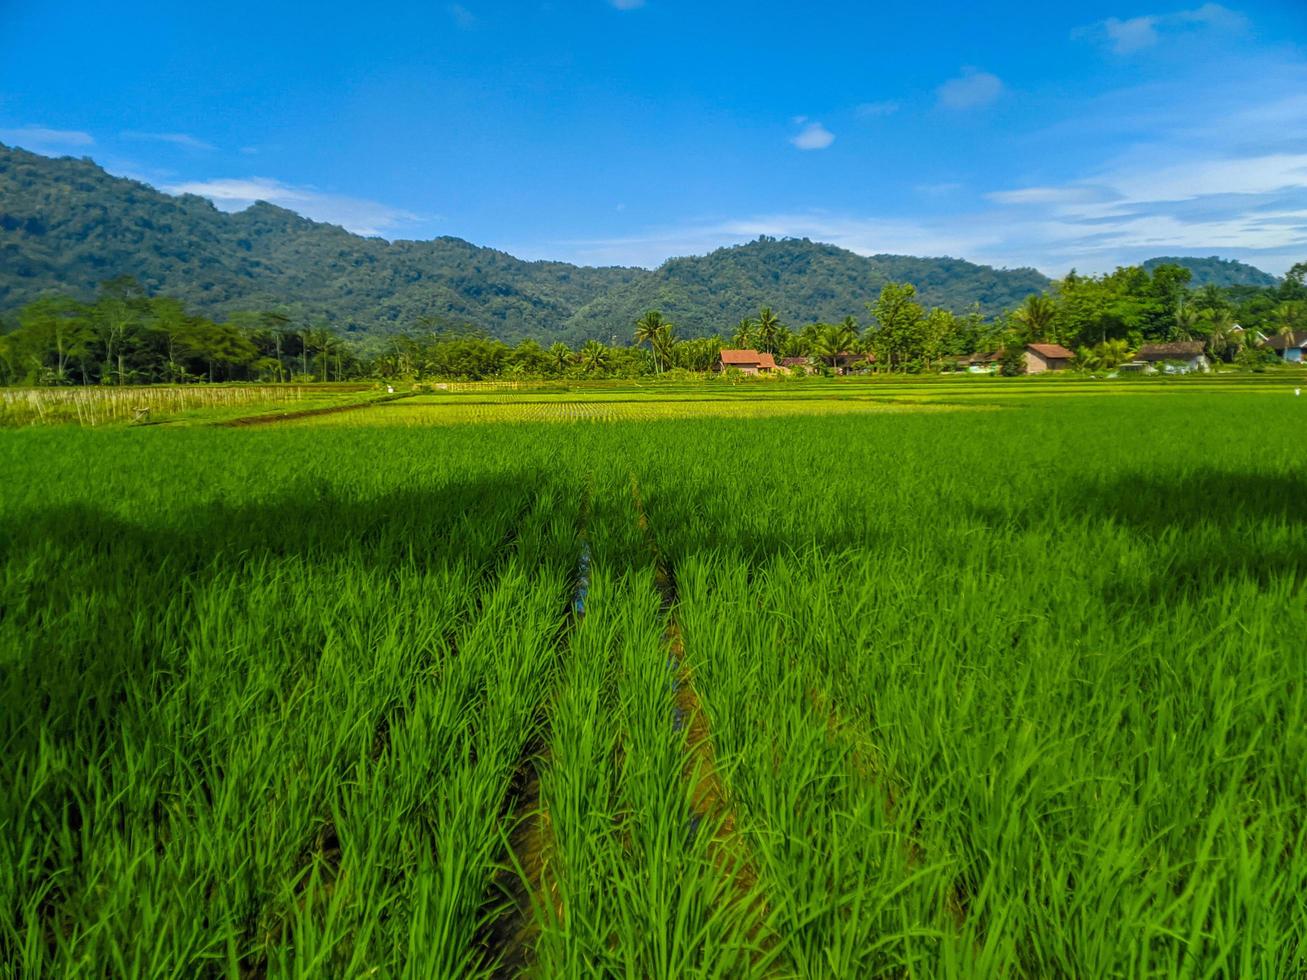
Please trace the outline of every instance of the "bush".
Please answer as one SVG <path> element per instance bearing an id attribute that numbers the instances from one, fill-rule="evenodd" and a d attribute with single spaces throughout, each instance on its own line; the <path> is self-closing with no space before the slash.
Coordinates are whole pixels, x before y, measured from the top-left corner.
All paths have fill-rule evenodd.
<path id="1" fill-rule="evenodd" d="M 1007 349 L 1003 352 L 999 362 L 999 372 L 1002 376 L 1009 377 L 1024 375 L 1027 371 L 1024 348 L 1015 346 Z"/>
<path id="2" fill-rule="evenodd" d="M 1246 347 L 1235 356 L 1234 363 L 1239 367 L 1259 373 L 1264 372 L 1269 366 L 1273 366 L 1279 363 L 1280 359 L 1274 351 L 1265 347 Z"/>

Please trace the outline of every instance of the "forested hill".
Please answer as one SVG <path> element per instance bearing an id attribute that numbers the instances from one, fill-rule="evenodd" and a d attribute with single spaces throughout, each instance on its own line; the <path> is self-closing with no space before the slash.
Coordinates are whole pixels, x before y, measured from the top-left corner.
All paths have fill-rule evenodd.
<path id="1" fill-rule="evenodd" d="M 98 281 L 122 275 L 134 276 L 150 291 L 176 295 L 197 312 L 218 317 L 240 309 L 286 307 L 299 316 L 324 319 L 341 330 L 367 330 L 410 326 L 423 316 L 455 323 L 474 323 L 507 340 L 556 332 L 575 310 L 602 293 L 647 272 L 634 269 L 595 269 L 554 262 L 528 262 L 451 237 L 422 242 L 395 242 L 363 237 L 262 202 L 239 213 L 224 213 L 199 196 L 170 196 L 136 181 L 113 177 L 89 160 L 54 159 L 0 146 L 0 311 L 9 311 L 48 290 L 90 295 Z"/>
<path id="2" fill-rule="evenodd" d="M 873 299 L 887 282 L 912 282 L 925 306 L 941 306 L 962 314 L 977 303 L 985 314 L 995 314 L 1048 287 L 1049 279 L 1033 269 L 1003 270 L 950 258 L 918 258 L 890 255 L 862 256 L 838 247 L 803 240 L 763 238 L 749 244 L 720 249 L 705 256 L 672 259 L 653 272 L 612 289 L 579 310 L 573 319 L 574 328 L 584 335 L 602 336 L 603 325 L 631 323 L 646 309 L 659 309 L 686 337 L 724 331 L 765 304 L 772 307 L 784 323 L 836 322 L 849 315 L 863 316 L 865 302 Z"/>
<path id="3" fill-rule="evenodd" d="M 365 238 L 264 203 L 238 213 L 223 213 L 202 197 L 167 195 L 139 182 L 111 176 L 89 160 L 55 159 L 0 145 L 0 314 L 46 293 L 65 292 L 89 296 L 98 282 L 121 275 L 135 276 L 149 291 L 175 294 L 197 312 L 220 317 L 240 309 L 281 307 L 297 317 L 323 320 L 347 332 L 404 329 L 424 318 L 451 325 L 474 325 L 510 342 L 529 336 L 543 341 L 628 338 L 632 323 L 646 309 L 661 308 L 686 337 L 727 330 L 739 319 L 768 304 L 792 325 L 859 314 L 887 281 L 913 281 L 923 302 L 963 312 L 976 304 L 994 314 L 1049 284 L 1045 277 L 1031 269 L 1000 270 L 955 259 L 926 259 L 884 255 L 869 257 L 804 240 L 765 239 L 702 256 L 670 260 L 657 270 L 582 267 L 559 262 L 528 262 L 451 237 L 419 242 Z"/>
<path id="4" fill-rule="evenodd" d="M 1177 265 L 1187 269 L 1192 273 L 1191 286 L 1198 287 L 1213 285 L 1221 287 L 1240 286 L 1273 287 L 1280 281 L 1274 276 L 1246 263 L 1212 256 L 1204 258 L 1188 257 L 1160 257 L 1147 260 L 1141 265 L 1150 272 L 1162 264 Z"/>

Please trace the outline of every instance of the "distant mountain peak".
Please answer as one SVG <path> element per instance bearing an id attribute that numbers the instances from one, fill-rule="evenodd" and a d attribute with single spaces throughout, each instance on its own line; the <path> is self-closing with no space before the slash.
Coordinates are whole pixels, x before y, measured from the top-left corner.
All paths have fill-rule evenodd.
<path id="1" fill-rule="evenodd" d="M 1160 265 L 1177 265 L 1190 270 L 1192 276 L 1191 285 L 1197 287 L 1211 284 L 1219 286 L 1247 286 L 1263 287 L 1276 286 L 1279 282 L 1278 278 L 1251 265 L 1237 260 L 1221 258 L 1217 256 L 1201 257 L 1187 256 L 1183 257 L 1165 256 L 1146 260 L 1141 265 L 1150 272 Z"/>
<path id="2" fill-rule="evenodd" d="M 1049 286 L 1049 280 L 1034 269 L 1000 269 L 949 257 L 924 258 L 884 253 L 868 256 L 809 239 L 764 236 L 702 255 L 671 258 L 655 270 L 615 267 L 597 268 L 545 260 L 529 261 L 449 235 L 426 241 L 394 241 L 362 237 L 263 200 L 235 213 L 221 210 L 201 196 L 171 196 L 137 181 L 112 176 L 88 159 L 51 158 L 0 145 L 0 314 L 56 290 L 89 296 L 99 282 L 118 275 L 134 275 L 149 291 L 175 294 L 198 312 L 220 317 L 241 309 L 277 307 L 293 315 L 362 333 L 407 329 L 430 317 L 477 325 L 508 341 L 531 337 L 542 341 L 629 338 L 634 321 L 647 309 L 661 309 L 685 337 L 725 331 L 766 304 L 790 325 L 866 316 L 865 307 L 887 282 L 912 282 L 922 303 L 962 312 L 975 308 L 992 315 Z M 1270 278 L 1249 266 L 1212 259 L 1184 259 L 1199 281 L 1202 268 Z"/>

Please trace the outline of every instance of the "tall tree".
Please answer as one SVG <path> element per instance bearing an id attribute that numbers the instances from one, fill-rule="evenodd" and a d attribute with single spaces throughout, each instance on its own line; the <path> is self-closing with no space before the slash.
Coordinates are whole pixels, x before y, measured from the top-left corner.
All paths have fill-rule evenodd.
<path id="1" fill-rule="evenodd" d="M 876 302 L 867 306 L 877 325 L 876 329 L 870 332 L 868 344 L 878 363 L 892 370 L 904 369 L 922 356 L 924 343 L 923 330 L 925 311 L 915 300 L 916 288 L 910 283 L 888 283 L 883 287 Z"/>
<path id="2" fill-rule="evenodd" d="M 1056 306 L 1052 298 L 1045 294 L 1030 294 L 1012 315 L 1024 330 L 1026 343 L 1041 342 L 1052 339 L 1056 313 Z"/>
<path id="3" fill-rule="evenodd" d="M 636 321 L 634 338 L 636 345 L 648 343 L 654 357 L 656 370 L 662 370 L 657 341 L 659 332 L 670 325 L 658 310 L 648 310 Z"/>
<path id="4" fill-rule="evenodd" d="M 770 307 L 763 307 L 754 322 L 754 334 L 758 349 L 765 352 L 775 354 L 777 350 L 778 333 L 782 325 L 779 319 Z"/>
<path id="5" fill-rule="evenodd" d="M 752 318 L 744 317 L 735 326 L 730 341 L 733 348 L 751 348 L 754 343 L 754 334 L 756 323 Z"/>

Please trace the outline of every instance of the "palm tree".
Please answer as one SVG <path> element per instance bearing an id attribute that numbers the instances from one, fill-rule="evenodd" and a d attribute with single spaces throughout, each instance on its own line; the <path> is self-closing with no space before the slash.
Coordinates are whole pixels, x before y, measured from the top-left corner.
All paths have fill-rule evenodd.
<path id="1" fill-rule="evenodd" d="M 580 352 L 580 362 L 584 371 L 588 373 L 599 373 L 607 367 L 609 355 L 608 348 L 597 340 L 588 340 Z"/>
<path id="2" fill-rule="evenodd" d="M 1192 340 L 1199 329 L 1202 317 L 1198 310 L 1190 303 L 1181 300 L 1174 313 L 1174 323 L 1171 334 L 1173 340 L 1182 341 Z"/>
<path id="3" fill-rule="evenodd" d="M 856 341 L 856 333 L 845 324 L 821 324 L 814 330 L 811 342 L 811 355 L 824 362 L 828 362 L 832 370 L 836 367 L 839 355 L 848 351 Z"/>
<path id="4" fill-rule="evenodd" d="M 572 352 L 564 342 L 557 341 L 547 350 L 551 365 L 559 374 L 563 373 L 573 357 Z"/>
<path id="5" fill-rule="evenodd" d="M 1040 342 L 1048 339 L 1052 333 L 1054 318 L 1056 314 L 1056 307 L 1052 299 L 1044 294 L 1030 294 L 1012 315 L 1025 329 L 1027 342 Z"/>
<path id="6" fill-rule="evenodd" d="M 1301 312 L 1297 303 L 1286 301 L 1277 305 L 1273 312 L 1273 323 L 1276 335 L 1291 344 L 1294 339 L 1295 332 L 1300 320 Z"/>
<path id="7" fill-rule="evenodd" d="M 760 350 L 775 354 L 777 338 L 781 323 L 770 307 L 762 307 L 755 322 L 757 344 Z"/>
<path id="8" fill-rule="evenodd" d="M 634 338 L 636 344 L 648 343 L 654 355 L 655 367 L 661 371 L 659 363 L 659 352 L 656 339 L 660 330 L 671 326 L 658 310 L 649 310 L 636 322 Z"/>
<path id="9" fill-rule="evenodd" d="M 756 325 L 752 318 L 746 317 L 738 321 L 731 338 L 731 344 L 737 348 L 747 348 L 751 346 L 753 336 Z"/>
<path id="10" fill-rule="evenodd" d="M 1207 350 L 1214 359 L 1220 357 L 1232 346 L 1241 346 L 1249 341 L 1248 331 L 1234 332 L 1235 323 L 1232 314 L 1226 309 L 1214 310 L 1208 321 Z"/>
<path id="11" fill-rule="evenodd" d="M 660 371 L 671 365 L 676 342 L 674 325 L 664 321 L 655 332 L 650 342 L 654 354 L 656 366 Z"/>
<path id="12" fill-rule="evenodd" d="M 1099 357 L 1104 367 L 1109 369 L 1114 368 L 1131 359 L 1132 353 L 1126 340 L 1117 338 L 1102 342 L 1099 346 Z"/>

